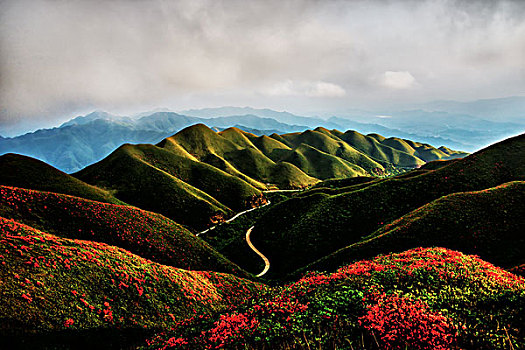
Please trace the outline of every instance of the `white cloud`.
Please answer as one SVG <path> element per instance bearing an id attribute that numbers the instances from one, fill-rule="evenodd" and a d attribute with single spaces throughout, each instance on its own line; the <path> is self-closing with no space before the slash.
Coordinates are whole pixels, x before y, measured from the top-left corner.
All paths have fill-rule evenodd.
<path id="1" fill-rule="evenodd" d="M 276 109 L 323 110 L 329 108 L 382 108 L 394 103 L 413 103 L 439 99 L 466 100 L 523 94 L 525 87 L 525 0 L 467 0 L 369 0 L 343 1 L 295 0 L 291 1 L 195 0 L 164 1 L 134 0 L 57 1 L 53 0 L 0 0 L 0 128 L 26 120 L 28 124 L 63 119 L 95 109 L 135 111 L 165 106 L 175 109 L 205 106 L 212 100 L 217 104 L 271 106 Z"/>
<path id="2" fill-rule="evenodd" d="M 416 80 L 410 72 L 406 71 L 386 71 L 383 75 L 381 83 L 384 86 L 393 89 L 407 89 L 412 87 L 416 84 Z"/>
<path id="3" fill-rule="evenodd" d="M 347 92 L 339 85 L 327 82 L 321 81 L 314 82 L 310 81 L 302 81 L 298 82 L 290 80 L 279 82 L 269 87 L 263 88 L 261 92 L 266 95 L 273 96 L 295 96 L 318 97 L 343 97 Z"/>

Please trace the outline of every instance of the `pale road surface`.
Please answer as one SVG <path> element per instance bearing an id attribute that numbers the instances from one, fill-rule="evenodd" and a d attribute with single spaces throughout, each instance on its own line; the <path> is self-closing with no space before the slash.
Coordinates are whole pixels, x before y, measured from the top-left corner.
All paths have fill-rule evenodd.
<path id="1" fill-rule="evenodd" d="M 271 201 L 268 201 L 266 204 L 253 208 L 243 211 L 237 214 L 231 218 L 225 221 L 214 226 L 196 234 L 196 236 L 199 236 L 208 232 L 215 229 L 216 227 L 221 225 L 225 223 L 229 223 L 233 221 L 242 215 L 257 209 L 262 208 L 271 204 Z"/>
<path id="2" fill-rule="evenodd" d="M 297 189 L 295 190 L 266 190 L 261 192 L 266 193 L 283 192 L 295 192 L 304 191 L 301 189 Z"/>
<path id="3" fill-rule="evenodd" d="M 268 259 L 258 250 L 257 250 L 251 242 L 250 237 L 252 231 L 254 227 L 254 225 L 247 230 L 246 235 L 246 241 L 250 248 L 264 260 L 265 266 L 262 272 L 257 275 L 256 277 L 260 277 L 267 273 L 270 267 L 270 263 Z"/>

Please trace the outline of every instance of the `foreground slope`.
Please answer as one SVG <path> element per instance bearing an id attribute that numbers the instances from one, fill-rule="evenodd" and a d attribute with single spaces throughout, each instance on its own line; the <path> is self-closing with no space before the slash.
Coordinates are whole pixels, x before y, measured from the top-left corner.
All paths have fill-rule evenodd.
<path id="1" fill-rule="evenodd" d="M 122 249 L 100 243 L 62 238 L 36 230 L 12 220 L 0 218 L 0 249 L 2 256 L 0 267 L 0 279 L 3 285 L 0 289 L 0 336 L 15 335 L 26 336 L 30 334 L 51 334 L 58 331 L 84 331 L 111 330 L 116 333 L 129 330 L 166 328 L 178 321 L 199 314 L 205 314 L 227 308 L 258 292 L 263 286 L 230 275 L 210 272 L 192 272 L 154 263 Z M 96 337 L 89 340 L 96 343 Z"/>
<path id="2" fill-rule="evenodd" d="M 418 247 L 440 246 L 458 250 L 464 253 L 478 255 L 483 259 L 501 267 L 509 269 L 525 264 L 525 181 L 517 181 L 480 191 L 454 193 L 435 200 L 382 227 L 361 241 L 339 250 L 304 268 L 304 270 L 332 270 L 345 263 L 371 257 L 381 253 L 396 252 Z"/>
<path id="3" fill-rule="evenodd" d="M 180 324 L 171 331 L 160 334 L 148 342 L 148 348 L 195 349 L 199 348 L 264 349 L 272 348 L 381 349 L 403 350 L 407 349 L 428 350 L 467 349 L 522 349 L 525 342 L 525 280 L 475 257 L 442 248 L 423 249 L 419 248 L 401 253 L 381 256 L 342 267 L 332 274 L 310 274 L 293 283 L 274 290 L 273 295 L 254 299 L 252 305 L 244 305 L 231 312 L 187 321 Z"/>
<path id="4" fill-rule="evenodd" d="M 243 276 L 247 274 L 215 251 L 207 244 L 178 224 L 158 214 L 138 209 L 130 206 L 112 205 L 60 194 L 0 186 L 0 216 L 25 224 L 42 231 L 66 238 L 92 240 L 117 246 L 156 262 L 185 269 L 204 270 L 233 273 Z"/>
<path id="5" fill-rule="evenodd" d="M 0 156 L 0 185 L 4 185 L 66 194 L 98 201 L 116 204 L 125 204 L 117 199 L 109 192 L 88 184 L 53 167 L 39 160 L 21 155 L 11 153 Z"/>
<path id="6" fill-rule="evenodd" d="M 459 192 L 480 190 L 496 186 L 509 181 L 525 179 L 525 134 L 501 142 L 437 170 L 426 172 L 416 176 L 393 178 L 366 184 L 360 190 L 350 187 L 348 192 L 330 196 L 324 193 L 318 193 L 308 196 L 308 191 L 301 196 L 276 205 L 256 223 L 252 235 L 252 242 L 273 262 L 270 272 L 279 275 L 285 274 L 348 245 L 355 243 L 384 225 L 444 195 Z"/>

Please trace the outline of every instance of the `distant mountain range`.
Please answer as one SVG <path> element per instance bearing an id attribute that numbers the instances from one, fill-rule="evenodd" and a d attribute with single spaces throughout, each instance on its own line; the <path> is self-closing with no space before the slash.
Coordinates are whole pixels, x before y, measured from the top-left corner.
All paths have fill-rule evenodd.
<path id="1" fill-rule="evenodd" d="M 266 109 L 258 109 L 247 107 L 225 107 L 188 110 L 177 113 L 161 109 L 129 116 L 117 116 L 101 111 L 96 111 L 87 115 L 74 118 L 56 128 L 39 130 L 34 132 L 10 138 L 0 137 L 0 155 L 11 152 L 27 155 L 44 161 L 66 172 L 77 171 L 105 157 L 118 147 L 126 143 L 156 143 L 188 126 L 199 123 L 221 130 L 234 126 L 242 130 L 259 135 L 283 134 L 321 127 L 340 130 L 355 130 L 364 134 L 377 133 L 387 137 L 397 137 L 438 146 L 442 146 L 471 152 L 502 139 L 525 131 L 525 116 L 522 108 L 525 104 L 525 97 L 514 97 L 506 99 L 485 100 L 466 103 L 447 101 L 439 101 L 420 106 L 421 109 L 397 112 L 376 112 L 354 111 L 323 115 L 319 117 L 308 117 Z M 488 117 L 497 116 L 488 120 L 479 117 Z"/>

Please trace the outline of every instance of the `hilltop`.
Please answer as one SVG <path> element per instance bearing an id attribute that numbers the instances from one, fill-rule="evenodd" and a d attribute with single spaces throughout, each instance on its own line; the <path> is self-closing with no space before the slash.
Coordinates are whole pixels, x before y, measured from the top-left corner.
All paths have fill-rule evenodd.
<path id="1" fill-rule="evenodd" d="M 2 170 L 0 173 L 0 185 L 4 185 L 66 194 L 98 201 L 116 204 L 126 204 L 117 199 L 109 192 L 95 186 L 86 183 L 51 166 L 39 160 L 25 156 L 16 154 L 5 154 L 0 157 L 0 167 Z"/>
<path id="2" fill-rule="evenodd" d="M 476 149 L 494 140 L 494 132 L 501 137 L 506 136 L 518 129 L 519 125 L 504 123 L 494 123 L 490 124 L 492 134 L 486 135 L 478 129 L 470 132 L 466 130 L 440 130 L 441 136 L 428 136 L 436 131 L 435 126 L 431 132 L 424 130 L 420 132 L 405 132 L 429 117 L 425 115 L 403 126 L 405 131 L 381 125 L 386 120 L 375 120 L 376 113 L 367 114 L 366 118 L 360 122 L 351 119 L 358 116 L 352 115 L 350 119 L 330 116 L 329 120 L 317 117 L 300 116 L 285 112 L 278 112 L 267 109 L 237 108 L 215 109 L 187 111 L 180 114 L 161 109 L 129 116 L 117 116 L 101 111 L 96 111 L 86 115 L 73 118 L 57 127 L 44 129 L 18 136 L 0 138 L 0 154 L 17 153 L 40 159 L 57 168 L 68 173 L 75 172 L 106 157 L 117 148 L 126 143 L 156 143 L 193 124 L 202 123 L 211 128 L 215 127 L 223 129 L 237 126 L 249 132 L 257 130 L 258 134 L 286 133 L 299 132 L 319 127 L 342 130 L 354 129 L 364 133 L 379 133 L 388 137 L 395 137 L 466 150 Z M 469 124 L 461 127 L 468 129 L 480 123 L 485 127 L 484 121 L 470 118 Z M 449 116 L 447 120 L 452 120 L 454 116 Z"/>

